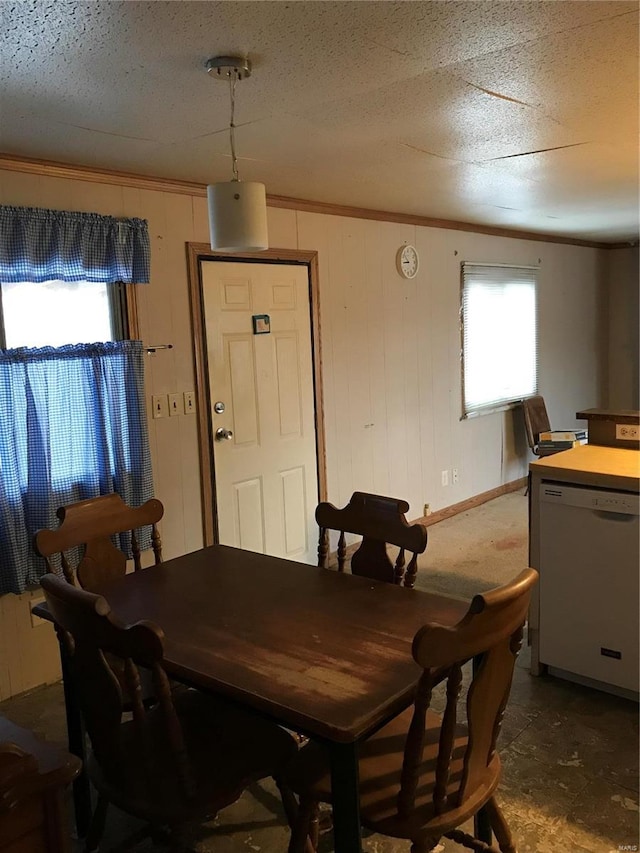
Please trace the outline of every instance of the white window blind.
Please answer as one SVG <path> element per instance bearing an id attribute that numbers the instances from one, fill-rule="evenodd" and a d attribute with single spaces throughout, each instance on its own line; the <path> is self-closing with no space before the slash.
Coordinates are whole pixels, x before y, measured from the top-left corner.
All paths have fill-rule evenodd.
<path id="1" fill-rule="evenodd" d="M 463 417 L 503 408 L 537 392 L 537 347 L 536 268 L 463 263 L 461 301 Z"/>

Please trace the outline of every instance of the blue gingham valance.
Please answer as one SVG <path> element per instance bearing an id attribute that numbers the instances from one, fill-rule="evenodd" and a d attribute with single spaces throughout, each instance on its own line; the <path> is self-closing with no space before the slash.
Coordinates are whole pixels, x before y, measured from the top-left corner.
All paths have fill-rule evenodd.
<path id="1" fill-rule="evenodd" d="M 135 218 L 122 219 L 97 214 L 10 206 L 0 206 L 0 280 L 9 283 L 26 281 L 39 282 L 58 280 L 69 282 L 84 281 L 95 283 L 148 283 L 150 271 L 150 250 L 147 221 Z"/>

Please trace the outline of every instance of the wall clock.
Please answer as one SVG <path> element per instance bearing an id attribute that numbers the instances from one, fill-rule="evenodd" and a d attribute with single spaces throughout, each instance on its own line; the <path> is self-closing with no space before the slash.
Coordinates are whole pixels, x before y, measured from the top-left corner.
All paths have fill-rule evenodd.
<path id="1" fill-rule="evenodd" d="M 411 245 L 404 245 L 397 251 L 396 262 L 397 269 L 402 278 L 411 279 L 415 277 L 417 273 L 419 265 L 419 257 L 416 249 Z"/>

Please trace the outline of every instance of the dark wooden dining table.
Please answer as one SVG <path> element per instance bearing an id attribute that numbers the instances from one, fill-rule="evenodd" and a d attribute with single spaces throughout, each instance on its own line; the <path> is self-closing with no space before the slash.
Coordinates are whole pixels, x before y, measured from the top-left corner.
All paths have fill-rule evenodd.
<path id="1" fill-rule="evenodd" d="M 110 582 L 99 588 L 118 618 L 128 624 L 144 619 L 157 623 L 164 631 L 164 665 L 170 677 L 190 686 L 222 696 L 324 744 L 328 750 L 332 777 L 335 853 L 358 853 L 361 849 L 357 755 L 358 743 L 410 704 L 420 671 L 411 654 L 411 644 L 417 629 L 430 620 L 452 626 L 466 614 L 469 602 L 393 585 L 221 545 L 214 545 Z M 68 668 L 63 662 L 71 750 L 77 753 L 84 748 Z M 75 788 L 76 808 L 84 811 L 80 822 L 87 820 L 88 782 L 80 780 Z M 39 615 L 46 616 L 46 607 L 38 606 Z"/>

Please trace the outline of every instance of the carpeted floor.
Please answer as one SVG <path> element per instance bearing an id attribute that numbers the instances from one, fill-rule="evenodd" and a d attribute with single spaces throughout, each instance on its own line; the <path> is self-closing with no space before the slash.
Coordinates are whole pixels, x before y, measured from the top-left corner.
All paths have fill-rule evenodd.
<path id="1" fill-rule="evenodd" d="M 507 494 L 429 527 L 427 550 L 420 556 L 416 588 L 467 598 L 509 581 L 528 565 L 528 502 L 522 490 Z"/>
<path id="2" fill-rule="evenodd" d="M 516 666 L 512 690 L 498 745 L 504 769 L 498 793 L 519 853 L 613 853 L 620 850 L 638 850 L 638 704 L 550 677 L 531 678 L 528 668 L 528 650 L 525 645 Z M 429 528 L 429 544 L 421 563 L 416 586 L 468 598 L 514 577 L 527 563 L 527 500 L 520 491 L 502 497 Z M 272 781 L 252 786 L 234 805 L 224 810 L 217 819 L 199 830 L 195 849 L 204 853 L 285 853 L 289 837 L 279 798 Z M 0 713 L 50 739 L 64 743 L 64 710 L 62 688 L 58 683 L 0 703 Z M 139 823 L 112 808 L 101 852 L 108 853 L 139 828 Z M 368 853 L 409 853 L 409 843 L 367 834 L 362 848 Z M 161 852 L 147 839 L 129 848 L 134 853 Z M 321 836 L 320 853 L 333 851 L 331 832 Z M 438 850 L 461 852 L 463 848 L 447 840 Z"/>

